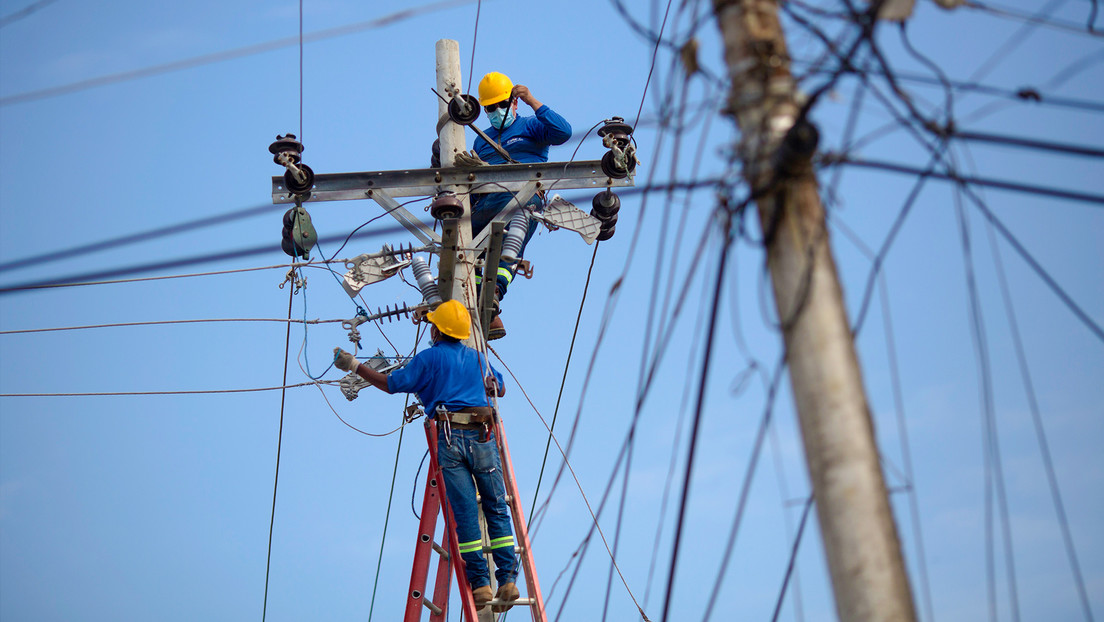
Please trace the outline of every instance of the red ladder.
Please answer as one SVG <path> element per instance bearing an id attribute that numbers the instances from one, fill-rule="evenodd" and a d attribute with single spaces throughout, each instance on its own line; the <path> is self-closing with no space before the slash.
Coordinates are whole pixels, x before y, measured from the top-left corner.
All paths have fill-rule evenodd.
<path id="1" fill-rule="evenodd" d="M 481 611 L 485 617 L 479 617 L 464 570 L 464 562 L 459 553 L 451 507 L 444 501 L 446 492 L 437 457 L 437 427 L 435 421 L 427 416 L 425 425 L 430 461 L 410 583 L 406 598 L 404 622 L 420 622 L 423 609 L 430 611 L 429 622 L 444 622 L 447 611 L 451 574 L 455 574 L 461 598 L 461 608 L 463 619 L 469 622 L 493 620 L 491 607 L 501 602 L 494 599 Z M 529 607 L 534 622 L 548 622 L 533 560 L 524 516 L 520 506 L 518 492 L 512 464 L 502 424 L 496 417 L 495 432 L 499 450 L 507 499 L 514 527 L 515 541 L 515 553 L 520 556 L 519 571 L 524 575 L 527 594 L 512 603 L 514 607 Z M 426 597 L 425 589 L 433 552 L 439 556 L 432 599 Z M 444 547 L 434 541 L 439 511 L 445 515 Z"/>

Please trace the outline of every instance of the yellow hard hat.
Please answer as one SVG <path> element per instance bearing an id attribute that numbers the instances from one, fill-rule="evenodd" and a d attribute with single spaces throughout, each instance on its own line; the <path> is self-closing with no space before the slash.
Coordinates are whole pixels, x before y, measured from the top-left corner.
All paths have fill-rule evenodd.
<path id="1" fill-rule="evenodd" d="M 427 313 L 426 317 L 441 333 L 457 339 L 466 339 L 470 337 L 471 329 L 471 319 L 468 310 L 458 300 L 448 300 L 439 305 L 436 309 Z"/>
<path id="2" fill-rule="evenodd" d="M 497 103 L 506 100 L 512 95 L 513 84 L 509 77 L 499 72 L 490 72 L 483 77 L 478 86 L 480 105 L 485 106 Z"/>

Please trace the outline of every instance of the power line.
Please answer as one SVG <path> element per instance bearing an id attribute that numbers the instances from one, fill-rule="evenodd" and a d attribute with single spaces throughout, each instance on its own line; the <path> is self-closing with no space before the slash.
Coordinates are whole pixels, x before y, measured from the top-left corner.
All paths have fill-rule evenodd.
<path id="1" fill-rule="evenodd" d="M 315 385 L 314 381 L 295 384 L 256 388 L 211 390 L 152 391 L 140 392 L 78 392 L 56 393 L 0 393 L 0 398 L 27 397 L 96 397 L 119 396 L 185 395 L 219 394 L 238 393 L 261 392 L 289 389 Z"/>
<path id="2" fill-rule="evenodd" d="M 241 258 L 274 252 L 278 246 L 266 243 L 265 245 L 213 254 L 207 254 L 91 272 L 60 278 L 39 279 L 0 287 L 0 296 L 16 292 L 48 288 L 90 285 L 89 281 L 99 281 L 130 275 Z M 722 178 L 705 178 L 700 180 L 675 181 L 617 190 L 620 197 L 678 190 L 691 190 L 718 186 Z M 406 228 L 397 224 L 391 226 L 352 234 L 348 236 L 338 234 L 320 238 L 319 242 L 324 244 L 339 241 L 346 242 L 356 239 L 366 239 L 405 232 Z M 156 278 L 178 278 L 176 275 Z M 233 271 L 208 274 L 221 274 Z M 194 223 L 182 223 L 186 226 Z M 138 281 L 147 279 L 134 279 Z"/>
<path id="3" fill-rule="evenodd" d="M 34 264 L 42 264 L 155 239 L 167 236 L 243 219 L 271 212 L 277 207 L 281 208 L 284 206 L 260 205 L 220 215 L 201 218 L 141 232 L 49 252 L 0 263 L 0 271 L 18 269 Z"/>
<path id="4" fill-rule="evenodd" d="M 23 9 L 16 11 L 0 19 L 0 29 L 14 22 L 27 17 L 35 12 L 56 1 L 57 0 L 37 0 Z"/>
<path id="5" fill-rule="evenodd" d="M 124 327 L 162 325 L 200 323 L 250 322 L 267 322 L 317 324 L 340 322 L 345 320 L 338 319 L 323 320 L 319 319 L 311 320 L 268 318 L 224 318 L 222 319 L 193 319 L 135 322 L 47 328 L 8 330 L 0 331 L 0 335 L 6 335 L 36 333 L 77 330 Z"/>
<path id="6" fill-rule="evenodd" d="M 26 282 L 0 287 L 0 296 L 16 292 L 46 288 L 84 285 L 86 281 L 95 281 L 136 274 L 223 261 L 230 259 L 236 259 L 275 252 L 278 248 L 278 242 L 244 249 L 227 251 L 216 254 L 207 254 L 149 263 L 102 270 L 58 278 L 58 277 Z M 401 225 L 395 226 L 353 234 L 350 239 L 366 239 L 406 231 Z M 319 242 L 326 243 L 346 240 L 347 236 L 338 234 L 320 238 Z"/>
<path id="7" fill-rule="evenodd" d="M 819 159 L 822 166 L 846 165 L 929 177 L 936 179 L 951 181 L 963 184 L 994 188 L 1083 202 L 1104 205 L 1104 195 L 1084 193 L 1075 191 L 972 176 L 964 176 L 954 173 L 931 171 L 926 171 L 917 167 L 887 162 L 853 158 L 846 155 L 826 153 Z"/>
<path id="8" fill-rule="evenodd" d="M 948 133 L 950 137 L 961 140 L 983 142 L 1021 147 L 1031 149 L 1049 151 L 1071 155 L 1079 155 L 1099 158 L 1104 156 L 1104 148 L 1096 148 L 1078 145 L 1018 137 L 975 132 L 968 132 L 953 130 Z"/>
<path id="9" fill-rule="evenodd" d="M 383 27 L 427 13 L 471 3 L 474 0 L 445 0 L 416 8 L 398 11 L 377 19 L 364 21 L 349 25 L 320 30 L 303 36 L 291 36 L 263 43 L 171 62 L 124 72 L 106 75 L 59 86 L 30 91 L 0 98 L 0 107 L 55 97 L 96 87 L 103 86 L 245 57 L 297 45 L 302 41 L 309 43 Z"/>

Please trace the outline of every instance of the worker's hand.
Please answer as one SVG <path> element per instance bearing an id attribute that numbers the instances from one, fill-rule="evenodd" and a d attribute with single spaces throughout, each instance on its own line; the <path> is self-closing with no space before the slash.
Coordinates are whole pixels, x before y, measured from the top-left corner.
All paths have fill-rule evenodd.
<path id="1" fill-rule="evenodd" d="M 521 85 L 519 84 L 514 86 L 511 93 L 511 97 L 523 101 L 533 109 L 536 110 L 542 105 L 541 102 L 534 97 L 527 86 Z"/>
<path id="2" fill-rule="evenodd" d="M 486 164 L 473 149 L 470 151 L 460 151 L 455 157 L 455 166 L 468 167 L 481 166 Z"/>
<path id="3" fill-rule="evenodd" d="M 334 366 L 344 371 L 353 371 L 358 367 L 359 363 L 357 359 L 351 354 L 338 347 L 334 349 Z"/>
<path id="4" fill-rule="evenodd" d="M 489 375 L 484 378 L 485 391 L 487 396 L 498 396 L 498 389 L 496 380 L 493 375 Z"/>

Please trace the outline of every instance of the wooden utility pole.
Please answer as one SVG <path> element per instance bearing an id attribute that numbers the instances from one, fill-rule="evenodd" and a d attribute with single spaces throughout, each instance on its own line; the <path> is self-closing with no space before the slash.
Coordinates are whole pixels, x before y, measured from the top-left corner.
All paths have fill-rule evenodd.
<path id="1" fill-rule="evenodd" d="M 839 619 L 848 622 L 915 621 L 916 614 L 875 442 L 873 428 L 834 261 L 829 248 L 825 217 L 810 159 L 816 144 L 816 130 L 801 119 L 776 0 L 713 0 L 713 6 L 724 41 L 724 52 L 732 87 L 726 107 L 744 136 L 739 147 L 746 179 L 757 194 L 758 211 L 767 246 L 767 257 L 815 499 Z"/>
<path id="2" fill-rule="evenodd" d="M 477 303 L 475 292 L 475 256 L 471 249 L 472 233 L 470 200 L 465 191 L 460 197 L 464 207 L 463 214 L 459 220 L 456 261 L 454 272 L 458 278 L 453 278 L 451 292 L 441 292 L 445 299 L 460 300 L 469 310 L 474 320 L 478 321 L 479 315 L 476 311 Z M 463 90 L 458 41 L 442 38 L 436 42 L 436 89 L 445 99 L 438 98 L 438 117 L 443 120 L 448 118 L 448 100 L 461 95 Z M 438 123 L 441 167 L 454 167 L 456 154 L 466 150 L 466 138 L 464 126 L 451 122 Z M 441 190 L 457 192 L 458 186 L 443 186 Z M 468 345 L 474 345 L 474 339 L 468 339 Z"/>

